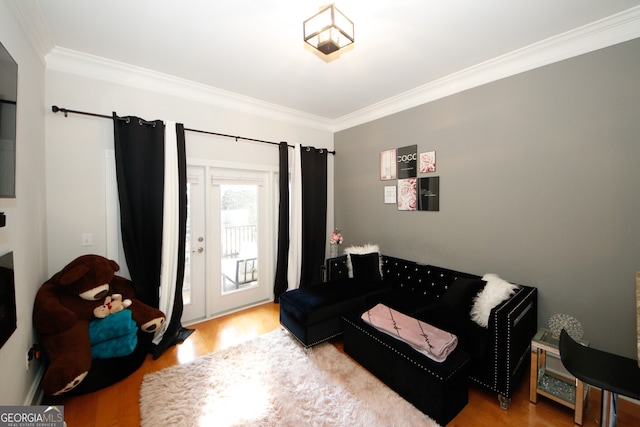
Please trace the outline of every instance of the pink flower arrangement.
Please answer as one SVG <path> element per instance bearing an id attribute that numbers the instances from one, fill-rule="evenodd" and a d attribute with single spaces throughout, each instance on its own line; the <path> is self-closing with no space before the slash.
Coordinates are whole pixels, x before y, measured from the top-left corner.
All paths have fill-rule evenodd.
<path id="1" fill-rule="evenodd" d="M 340 230 L 336 228 L 332 233 L 330 240 L 330 244 L 333 245 L 341 245 L 343 242 L 343 237 L 341 234 Z"/>

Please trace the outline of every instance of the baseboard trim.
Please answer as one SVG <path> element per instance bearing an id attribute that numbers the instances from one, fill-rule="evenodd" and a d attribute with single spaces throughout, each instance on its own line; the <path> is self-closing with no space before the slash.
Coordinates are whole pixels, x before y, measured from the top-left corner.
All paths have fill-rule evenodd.
<path id="1" fill-rule="evenodd" d="M 45 372 L 45 366 L 39 363 L 38 369 L 28 393 L 23 404 L 26 406 L 30 406 L 39 405 L 42 401 L 44 396 L 43 391 L 41 387 L 41 382 Z"/>
<path id="2" fill-rule="evenodd" d="M 245 305 L 229 310 L 213 314 L 204 318 L 195 319 L 191 321 L 183 323 L 183 326 L 187 327 L 203 322 L 213 319 L 221 317 L 241 311 L 261 305 L 271 302 L 273 302 L 273 299 L 264 299 L 251 304 Z"/>

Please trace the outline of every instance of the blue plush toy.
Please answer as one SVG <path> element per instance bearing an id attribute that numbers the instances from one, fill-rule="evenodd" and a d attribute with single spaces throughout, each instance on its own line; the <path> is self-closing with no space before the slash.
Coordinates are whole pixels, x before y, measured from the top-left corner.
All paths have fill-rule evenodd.
<path id="1" fill-rule="evenodd" d="M 104 318 L 94 320 L 89 323 L 89 338 L 91 345 L 92 359 L 102 359 L 125 356 L 131 354 L 134 350 L 137 344 L 137 324 L 132 318 L 131 311 L 127 309 L 111 314 Z"/>

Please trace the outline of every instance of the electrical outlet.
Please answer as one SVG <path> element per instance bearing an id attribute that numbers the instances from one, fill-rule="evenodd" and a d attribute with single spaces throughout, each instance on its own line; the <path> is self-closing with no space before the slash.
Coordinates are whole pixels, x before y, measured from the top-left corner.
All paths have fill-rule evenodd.
<path id="1" fill-rule="evenodd" d="M 82 233 L 81 238 L 81 246 L 92 246 L 93 244 L 93 240 L 92 233 Z"/>

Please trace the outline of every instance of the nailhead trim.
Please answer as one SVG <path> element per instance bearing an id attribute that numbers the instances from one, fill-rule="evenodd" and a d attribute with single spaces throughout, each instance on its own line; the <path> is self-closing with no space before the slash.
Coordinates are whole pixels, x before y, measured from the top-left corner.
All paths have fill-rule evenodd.
<path id="1" fill-rule="evenodd" d="M 440 375 L 437 374 L 421 363 L 409 357 L 405 354 L 400 352 L 395 348 L 384 342 L 377 337 L 373 335 L 348 319 L 343 317 L 343 320 L 350 324 L 373 340 L 396 353 L 406 360 L 410 362 L 431 376 L 443 381 L 445 378 Z M 467 358 L 463 363 L 458 366 L 453 370 L 449 372 L 449 374 L 445 379 L 448 379 L 454 376 L 464 367 L 469 363 L 470 359 Z M 421 353 L 415 352 L 419 355 Z"/>
<path id="2" fill-rule="evenodd" d="M 440 271 L 429 266 L 410 262 L 405 263 L 399 259 L 383 256 L 383 278 L 391 279 L 395 287 L 414 292 L 421 298 L 440 298 L 449 288 L 452 283 L 461 277 L 453 271 Z M 521 300 L 513 307 L 510 299 L 496 307 L 491 317 L 492 321 L 491 325 L 495 345 L 493 353 L 494 362 L 494 373 L 493 384 L 488 384 L 484 381 L 476 378 L 469 377 L 475 382 L 505 397 L 510 396 L 512 392 L 511 376 L 512 362 L 509 357 L 504 363 L 499 360 L 498 348 L 506 347 L 507 354 L 511 353 L 512 323 L 522 310 L 522 306 L 530 304 L 530 296 L 535 292 L 535 288 L 526 289 L 527 293 L 523 295 Z M 506 321 L 506 334 L 499 336 L 497 332 L 498 320 Z M 509 372 L 506 379 L 506 384 L 499 384 L 498 373 Z M 520 288 L 516 293 L 525 292 L 525 288 Z M 506 315 L 504 310 L 510 310 Z"/>
<path id="3" fill-rule="evenodd" d="M 337 333 L 330 336 L 317 341 L 309 344 L 306 344 L 299 338 L 285 325 L 281 323 L 281 327 L 282 325 L 290 334 L 296 338 L 305 349 L 307 349 L 337 336 L 342 335 L 342 332 Z"/>
<path id="4" fill-rule="evenodd" d="M 506 361 L 506 370 L 509 374 L 506 379 L 506 390 L 499 387 L 497 374 L 499 369 L 498 360 L 499 336 L 497 333 L 497 321 L 501 313 L 509 305 L 511 298 L 495 308 L 495 315 L 491 316 L 493 320 L 492 328 L 494 332 L 495 345 L 494 348 L 494 373 L 493 384 L 489 384 L 470 375 L 470 379 L 499 394 L 506 398 L 510 398 L 513 392 L 511 389 L 511 362 L 508 357 Z M 520 309 L 523 305 L 527 305 L 532 302 L 528 299 L 535 291 L 535 289 L 526 289 L 527 293 L 507 314 L 507 355 L 511 350 L 511 344 L 512 322 L 515 317 L 515 313 L 520 311 Z M 525 288 L 519 288 L 512 298 L 520 293 L 525 291 Z M 504 372 L 504 368 L 501 370 Z M 529 350 L 524 350 L 528 352 Z"/>

